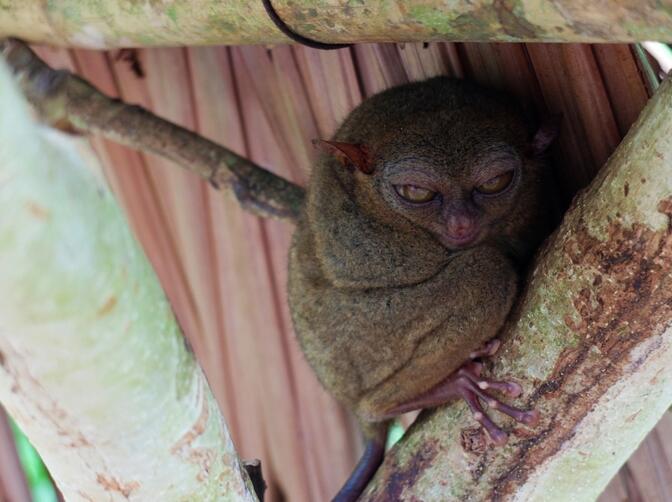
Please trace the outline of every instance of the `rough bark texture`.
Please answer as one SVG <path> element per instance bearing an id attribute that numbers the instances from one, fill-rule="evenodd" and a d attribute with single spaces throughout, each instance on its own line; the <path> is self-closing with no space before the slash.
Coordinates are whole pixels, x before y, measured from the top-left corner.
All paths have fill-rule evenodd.
<path id="1" fill-rule="evenodd" d="M 465 40 L 474 41 L 577 41 L 585 42 L 648 40 L 668 40 L 672 38 L 672 3 L 668 0 L 605 0 L 590 2 L 579 0 L 477 0 L 469 2 L 447 2 L 443 0 L 404 0 L 395 2 L 336 0 L 303 1 L 273 0 L 273 4 L 280 17 L 295 31 L 309 38 L 325 42 Z M 96 48 L 130 46 L 281 43 L 289 41 L 270 21 L 260 1 L 185 0 L 145 1 L 98 0 L 83 2 L 79 0 L 6 0 L 0 4 L 0 36 L 13 36 L 32 41 Z"/>
<path id="2" fill-rule="evenodd" d="M 129 231 L 121 211 L 106 187 L 85 168 L 76 151 L 49 141 L 33 122 L 4 62 L 0 61 L 0 215 L 0 370 L 0 400 L 38 450 L 66 498 L 73 501 L 100 500 L 256 500 L 239 463 L 227 429 L 203 375 L 183 339 L 170 308 L 152 270 Z"/>
<path id="3" fill-rule="evenodd" d="M 536 428 L 514 430 L 506 448 L 489 448 L 462 404 L 447 407 L 421 420 L 388 458 L 362 500 L 521 500 L 593 500 L 672 402 L 672 371 L 669 364 L 672 353 L 672 176 L 672 81 L 668 79 L 643 111 L 641 117 L 589 188 L 577 197 L 561 225 L 541 252 L 524 297 L 505 336 L 506 342 L 492 371 L 498 378 L 519 380 L 527 391 L 517 404 L 540 410 L 543 419 Z"/>

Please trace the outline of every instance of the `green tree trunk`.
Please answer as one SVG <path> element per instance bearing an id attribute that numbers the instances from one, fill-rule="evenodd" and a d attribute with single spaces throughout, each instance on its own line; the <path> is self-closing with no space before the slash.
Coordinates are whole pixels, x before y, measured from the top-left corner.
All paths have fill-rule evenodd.
<path id="1" fill-rule="evenodd" d="M 204 500 L 255 500 L 237 457 L 227 429 L 205 379 L 183 339 L 169 305 L 148 262 L 129 231 L 121 211 L 106 187 L 83 163 L 74 145 L 57 143 L 35 125 L 4 61 L 0 63 L 0 282 L 0 401 L 35 445 L 67 500 Z"/>

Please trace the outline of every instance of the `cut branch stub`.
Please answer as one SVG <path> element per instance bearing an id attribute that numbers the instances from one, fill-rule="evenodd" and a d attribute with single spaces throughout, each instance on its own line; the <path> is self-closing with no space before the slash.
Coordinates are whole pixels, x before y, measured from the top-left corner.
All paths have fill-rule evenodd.
<path id="1" fill-rule="evenodd" d="M 391 453 L 361 500 L 545 500 L 594 500 L 615 473 L 672 402 L 672 273 L 672 83 L 669 78 L 654 96 L 635 125 L 590 187 L 576 199 L 561 225 L 540 253 L 521 302 L 505 331 L 505 342 L 491 371 L 501 380 L 517 379 L 526 391 L 517 404 L 541 411 L 541 423 L 535 428 L 516 427 L 504 416 L 498 421 L 507 425 L 512 437 L 505 448 L 490 447 L 460 403 L 423 417 Z"/>

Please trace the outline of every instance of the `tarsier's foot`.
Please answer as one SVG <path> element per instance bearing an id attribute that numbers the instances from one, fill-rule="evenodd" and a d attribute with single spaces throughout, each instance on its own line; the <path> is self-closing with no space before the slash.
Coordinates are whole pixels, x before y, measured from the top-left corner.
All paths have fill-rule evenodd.
<path id="1" fill-rule="evenodd" d="M 438 406 L 457 398 L 465 400 L 472 412 L 475 419 L 483 426 L 494 443 L 498 445 L 504 445 L 509 437 L 504 431 L 495 424 L 484 410 L 481 401 L 485 402 L 489 408 L 508 415 L 523 424 L 533 426 L 539 421 L 539 414 L 536 410 L 530 411 L 524 411 L 506 404 L 490 394 L 490 391 L 498 391 L 510 397 L 518 397 L 522 392 L 521 386 L 514 382 L 490 380 L 481 376 L 483 366 L 477 359 L 494 355 L 502 342 L 496 339 L 489 342 L 482 348 L 470 354 L 470 360 L 463 365 L 439 384 L 421 396 L 394 409 L 391 414 L 397 414 L 416 409 L 433 407 Z"/>
<path id="2" fill-rule="evenodd" d="M 475 419 L 483 426 L 494 443 L 501 446 L 507 442 L 508 435 L 492 421 L 481 405 L 481 400 L 487 404 L 488 408 L 493 409 L 510 416 L 518 422 L 532 426 L 538 422 L 539 414 L 536 410 L 530 411 L 524 411 L 506 404 L 490 394 L 488 390 L 495 390 L 511 397 L 518 397 L 522 392 L 520 385 L 514 382 L 496 381 L 481 377 L 483 365 L 479 362 L 473 360 L 464 364 L 461 368 L 446 379 L 440 386 L 465 400 L 472 412 Z"/>
<path id="3" fill-rule="evenodd" d="M 475 359 L 490 357 L 496 353 L 501 344 L 500 340 L 494 338 L 482 348 L 469 354 L 471 361 L 466 363 L 441 384 L 441 388 L 445 386 L 464 399 L 470 408 L 475 419 L 485 428 L 493 442 L 498 445 L 502 445 L 506 443 L 508 435 L 492 421 L 481 405 L 481 400 L 485 402 L 490 409 L 494 409 L 510 416 L 519 422 L 531 426 L 536 424 L 539 419 L 539 414 L 536 410 L 530 411 L 524 411 L 508 405 L 496 398 L 490 395 L 489 390 L 494 390 L 514 398 L 519 396 L 522 392 L 520 385 L 514 382 L 496 381 L 481 377 L 483 365 Z"/>

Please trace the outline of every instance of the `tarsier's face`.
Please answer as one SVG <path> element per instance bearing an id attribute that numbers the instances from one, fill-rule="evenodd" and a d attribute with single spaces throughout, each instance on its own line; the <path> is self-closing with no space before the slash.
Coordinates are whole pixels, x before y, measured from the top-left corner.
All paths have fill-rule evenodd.
<path id="1" fill-rule="evenodd" d="M 488 149 L 474 156 L 464 157 L 458 166 L 452 165 L 439 158 L 414 155 L 402 156 L 391 162 L 382 162 L 380 175 L 376 181 L 377 189 L 384 199 L 399 216 L 411 221 L 432 233 L 446 248 L 455 250 L 471 247 L 484 241 L 501 231 L 501 222 L 513 208 L 524 173 L 522 160 L 514 149 L 505 145 L 491 145 Z"/>
<path id="2" fill-rule="evenodd" d="M 456 250 L 487 243 L 503 243 L 520 253 L 528 240 L 535 237 L 536 229 L 531 228 L 540 218 L 530 212 L 536 210 L 544 178 L 542 157 L 557 135 L 557 120 L 546 120 L 534 131 L 517 106 L 504 97 L 440 79 L 419 86 L 402 87 L 373 97 L 352 113 L 334 141 L 322 141 L 322 145 L 355 176 L 358 204 L 393 229 L 406 232 L 410 223 L 429 232 L 447 249 Z"/>

